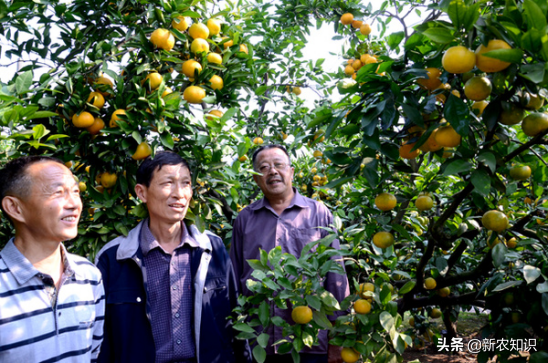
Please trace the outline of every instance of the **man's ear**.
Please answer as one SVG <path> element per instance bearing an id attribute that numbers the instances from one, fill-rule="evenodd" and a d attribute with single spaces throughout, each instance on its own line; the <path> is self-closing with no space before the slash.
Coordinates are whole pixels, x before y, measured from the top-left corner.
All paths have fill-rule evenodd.
<path id="1" fill-rule="evenodd" d="M 23 210 L 20 199 L 16 197 L 10 196 L 5 196 L 2 201 L 2 206 L 7 215 L 15 222 L 15 221 L 19 222 L 24 223 L 25 221 Z"/>
<path id="2" fill-rule="evenodd" d="M 138 197 L 142 202 L 146 203 L 147 201 L 147 187 L 141 184 L 136 184 L 135 188 L 135 192 Z"/>
<path id="3" fill-rule="evenodd" d="M 253 176 L 253 180 L 256 181 L 254 182 L 258 184 L 258 178 L 260 178 L 256 175 L 251 175 Z"/>

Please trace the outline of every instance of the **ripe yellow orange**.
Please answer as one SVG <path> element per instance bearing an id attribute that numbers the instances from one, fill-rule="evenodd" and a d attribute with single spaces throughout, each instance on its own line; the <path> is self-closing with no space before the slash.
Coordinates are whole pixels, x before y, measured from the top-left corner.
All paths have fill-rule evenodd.
<path id="1" fill-rule="evenodd" d="M 482 115 L 483 112 L 486 107 L 487 107 L 488 103 L 488 102 L 484 101 L 478 101 L 474 102 L 471 106 L 472 110 L 476 110 L 477 111 L 476 114 L 478 116 Z"/>
<path id="2" fill-rule="evenodd" d="M 353 363 L 357 362 L 360 358 L 360 353 L 354 349 L 352 348 L 347 347 L 343 347 L 341 351 L 341 356 L 342 360 L 346 363 Z"/>
<path id="3" fill-rule="evenodd" d="M 355 73 L 355 69 L 351 66 L 353 65 L 347 65 L 344 70 L 344 73 L 348 76 L 350 76 L 354 74 Z"/>
<path id="4" fill-rule="evenodd" d="M 371 32 L 372 30 L 370 25 L 368 24 L 362 24 L 360 28 L 360 33 L 363 35 L 368 36 Z"/>
<path id="5" fill-rule="evenodd" d="M 96 135 L 105 127 L 105 123 L 104 122 L 101 118 L 97 117 L 96 117 L 92 125 L 86 128 L 87 131 L 92 135 Z M 87 167 L 86 170 L 87 172 Z"/>
<path id="6" fill-rule="evenodd" d="M 103 92 L 98 89 L 104 90 L 109 89 L 113 89 L 114 84 L 113 83 L 109 78 L 103 76 L 99 76 L 94 82 L 95 90 L 99 92 L 105 97 L 107 97 L 111 95 L 107 92 Z"/>
<path id="7" fill-rule="evenodd" d="M 525 117 L 522 123 L 522 129 L 524 133 L 528 136 L 533 137 L 542 132 L 548 129 L 548 114 L 541 112 L 534 112 Z"/>
<path id="8" fill-rule="evenodd" d="M 255 145 L 259 145 L 263 144 L 264 141 L 263 140 L 261 137 L 256 137 L 253 141 L 253 142 Z"/>
<path id="9" fill-rule="evenodd" d="M 373 237 L 373 244 L 379 248 L 387 248 L 393 245 L 395 241 L 394 237 L 390 232 L 380 231 L 382 232 L 377 232 Z"/>
<path id="10" fill-rule="evenodd" d="M 234 45 L 234 43 L 232 39 L 228 41 L 227 40 L 224 44 L 223 42 L 224 49 L 226 49 Z M 223 37 L 223 39 L 228 39 L 227 37 Z"/>
<path id="11" fill-rule="evenodd" d="M 313 313 L 311 309 L 307 306 L 298 306 L 294 308 L 293 309 L 291 315 L 292 318 L 295 323 L 300 324 L 305 324 L 309 323 L 312 319 L 313 317 Z"/>
<path id="12" fill-rule="evenodd" d="M 208 41 L 204 39 L 200 38 L 197 38 L 192 41 L 191 46 L 191 52 L 196 53 L 205 52 L 209 52 L 210 48 Z"/>
<path id="13" fill-rule="evenodd" d="M 517 245 L 517 239 L 514 237 L 513 237 L 507 241 L 507 247 L 511 249 L 514 249 Z"/>
<path id="14" fill-rule="evenodd" d="M 78 187 L 80 192 L 82 193 L 86 191 L 87 190 L 87 186 L 85 182 L 79 182 Z"/>
<path id="15" fill-rule="evenodd" d="M 319 150 L 315 150 L 313 153 L 314 158 L 321 158 L 323 156 L 323 152 Z"/>
<path id="16" fill-rule="evenodd" d="M 209 31 L 208 27 L 204 24 L 200 23 L 195 23 L 190 26 L 189 31 L 189 35 L 194 39 L 201 38 L 206 40 L 209 36 Z"/>
<path id="17" fill-rule="evenodd" d="M 173 93 L 173 91 L 170 87 L 166 87 L 163 93 L 162 92 L 162 97 L 164 97 L 172 93 Z"/>
<path id="18" fill-rule="evenodd" d="M 208 114 L 208 115 L 212 115 L 218 117 L 218 118 L 222 117 L 224 113 L 222 111 L 218 110 L 211 110 Z M 214 119 L 213 117 L 209 116 L 206 115 L 206 119 L 210 119 L 210 120 Z"/>
<path id="19" fill-rule="evenodd" d="M 445 70 L 450 73 L 459 74 L 465 73 L 470 71 L 474 68 L 476 61 L 476 57 L 474 52 L 463 46 L 455 46 L 448 49 L 444 54 L 442 60 L 442 65 Z"/>
<path id="20" fill-rule="evenodd" d="M 514 125 L 520 123 L 524 118 L 526 114 L 525 110 L 514 103 L 503 102 L 502 107 L 502 111 L 499 116 L 498 122 L 499 122 L 505 125 Z"/>
<path id="21" fill-rule="evenodd" d="M 490 80 L 486 77 L 478 76 L 474 76 L 466 82 L 464 88 L 464 92 L 467 98 L 474 101 L 480 101 L 484 100 L 491 94 L 492 90 L 492 85 Z"/>
<path id="22" fill-rule="evenodd" d="M 360 60 L 357 60 L 352 63 L 352 66 L 356 72 L 357 71 L 362 67 L 362 64 Z"/>
<path id="23" fill-rule="evenodd" d="M 435 289 L 437 285 L 437 283 L 435 279 L 431 277 L 429 277 L 424 280 L 424 285 L 425 289 L 430 290 Z"/>
<path id="24" fill-rule="evenodd" d="M 114 111 L 112 115 L 109 123 L 109 127 L 113 128 L 114 127 L 118 127 L 116 121 L 120 120 L 122 121 L 120 117 L 119 119 L 119 115 L 126 115 L 126 111 L 123 109 L 118 109 Z"/>
<path id="25" fill-rule="evenodd" d="M 354 309 L 356 313 L 361 314 L 369 314 L 371 310 L 371 305 L 369 301 L 364 299 L 358 299 L 354 304 Z"/>
<path id="26" fill-rule="evenodd" d="M 362 55 L 361 55 L 360 59 L 361 63 L 365 65 L 373 63 L 377 63 L 378 62 L 376 58 L 367 53 Z"/>
<path id="27" fill-rule="evenodd" d="M 89 96 L 88 97 L 87 102 L 100 109 L 104 106 L 105 102 L 105 100 L 102 94 L 98 92 L 91 92 Z"/>
<path id="28" fill-rule="evenodd" d="M 220 55 L 216 53 L 209 53 L 207 57 L 207 61 L 210 63 L 218 64 L 222 64 L 222 59 L 221 55 Z"/>
<path id="29" fill-rule="evenodd" d="M 215 90 L 220 90 L 224 87 L 224 83 L 222 78 L 216 75 L 213 75 L 209 80 L 211 84 L 211 88 Z"/>
<path id="30" fill-rule="evenodd" d="M 246 44 L 240 44 L 239 49 L 239 51 L 244 53 L 247 54 L 249 53 L 248 48 Z"/>
<path id="31" fill-rule="evenodd" d="M 410 317 L 408 321 L 409 325 L 413 327 L 415 326 L 415 322 L 414 317 Z"/>
<path id="32" fill-rule="evenodd" d="M 202 88 L 198 86 L 190 86 L 185 89 L 185 90 L 183 94 L 183 98 L 188 102 L 194 104 L 201 103 L 203 98 L 205 98 L 206 94 L 205 90 Z"/>
<path id="33" fill-rule="evenodd" d="M 441 309 L 435 308 L 430 312 L 430 317 L 434 319 L 440 318 L 442 315 Z"/>
<path id="34" fill-rule="evenodd" d="M 399 150 L 399 154 L 401 158 L 406 159 L 413 159 L 417 157 L 420 153 L 420 149 L 417 148 L 417 149 L 413 151 L 411 150 L 415 147 L 415 143 L 410 143 L 412 144 L 405 144 L 400 146 Z"/>
<path id="35" fill-rule="evenodd" d="M 182 73 L 186 75 L 186 76 L 190 78 L 194 78 L 196 70 L 198 74 L 202 71 L 202 67 L 200 63 L 194 60 L 189 60 L 185 62 L 184 62 L 182 66 Z"/>
<path id="36" fill-rule="evenodd" d="M 174 28 L 182 32 L 187 30 L 189 26 L 190 21 L 188 17 L 178 16 L 174 19 L 173 19 L 171 24 L 173 28 Z"/>
<path id="37" fill-rule="evenodd" d="M 427 77 L 418 79 L 417 81 L 421 87 L 430 91 L 434 90 L 440 86 L 442 82 L 439 78 L 441 74 L 441 71 L 437 68 L 426 68 L 427 73 Z"/>
<path id="38" fill-rule="evenodd" d="M 248 155 L 244 155 L 240 157 L 237 159 L 241 162 L 244 162 L 248 159 L 247 156 Z"/>
<path id="39" fill-rule="evenodd" d="M 372 297 L 367 294 L 364 293 L 367 292 L 374 292 L 375 288 L 375 286 L 374 284 L 369 282 L 364 282 L 366 283 L 361 283 L 359 286 L 360 290 L 359 291 L 360 298 L 361 297 L 365 299 L 371 299 Z"/>
<path id="40" fill-rule="evenodd" d="M 442 158 L 449 158 L 453 156 L 455 152 L 455 149 L 453 148 L 444 147 L 444 153 L 442 154 Z"/>
<path id="41" fill-rule="evenodd" d="M 433 206 L 433 200 L 430 196 L 426 195 L 421 195 L 423 196 L 419 196 L 415 202 L 415 206 L 421 211 L 430 210 Z"/>
<path id="42" fill-rule="evenodd" d="M 482 44 L 477 48 L 475 52 L 476 56 L 476 67 L 482 71 L 488 73 L 499 72 L 507 68 L 511 64 L 494 58 L 487 57 L 482 54 L 495 50 L 502 49 L 512 49 L 509 44 L 502 40 L 493 39 L 489 41 L 487 47 Z"/>
<path id="43" fill-rule="evenodd" d="M 503 212 L 496 210 L 491 210 L 487 212 L 482 216 L 482 223 L 485 228 L 497 232 L 502 232 L 508 227 L 509 223 L 507 216 Z"/>
<path id="44" fill-rule="evenodd" d="M 206 24 L 209 31 L 209 35 L 218 35 L 220 32 L 221 28 L 221 24 L 220 20 L 216 19 L 209 19 Z"/>
<path id="45" fill-rule="evenodd" d="M 510 169 L 509 173 L 512 178 L 516 180 L 525 180 L 529 178 L 530 177 L 532 172 L 530 167 L 526 165 L 522 166 L 515 166 Z"/>
<path id="46" fill-rule="evenodd" d="M 151 90 L 154 90 L 158 88 L 163 80 L 163 77 L 157 72 L 152 72 L 148 74 L 145 79 L 145 83 L 148 79 Z"/>
<path id="47" fill-rule="evenodd" d="M 395 196 L 394 195 L 389 193 L 383 192 L 376 197 L 374 202 L 378 209 L 382 211 L 389 211 L 393 209 L 396 205 L 397 204 L 397 200 Z"/>
<path id="48" fill-rule="evenodd" d="M 349 13 L 346 13 L 341 16 L 340 20 L 343 25 L 348 25 L 352 23 L 353 19 L 354 19 L 353 14 Z"/>
<path id="49" fill-rule="evenodd" d="M 93 124 L 94 120 L 94 119 L 93 115 L 86 111 L 83 111 L 78 114 L 74 114 L 72 117 L 72 122 L 75 127 L 80 128 L 85 128 L 89 127 Z"/>
<path id="50" fill-rule="evenodd" d="M 301 88 L 299 87 L 293 87 L 292 89 L 292 93 L 293 93 L 298 96 L 302 93 Z"/>
<path id="51" fill-rule="evenodd" d="M 173 35 L 169 30 L 161 28 L 157 28 L 151 35 L 150 40 L 155 48 L 160 48 L 169 51 L 173 49 L 175 43 L 175 39 Z"/>
<path id="52" fill-rule="evenodd" d="M 444 147 L 442 146 L 437 144 L 436 140 L 435 139 L 435 135 L 438 129 L 435 129 L 430 135 L 427 140 L 422 146 L 421 144 L 420 150 L 424 152 L 435 152 Z"/>
<path id="53" fill-rule="evenodd" d="M 361 25 L 362 27 L 363 21 L 359 20 L 358 20 L 353 20 L 351 24 L 354 29 L 360 29 Z"/>
<path id="54" fill-rule="evenodd" d="M 117 178 L 117 177 L 116 173 L 113 173 L 105 172 L 101 174 L 100 182 L 103 187 L 109 189 L 107 188 L 111 188 L 116 184 Z"/>
<path id="55" fill-rule="evenodd" d="M 451 125 L 447 125 L 438 129 L 435 134 L 435 143 L 443 147 L 455 147 L 459 145 L 461 141 L 461 135 L 457 133 Z"/>
<path id="56" fill-rule="evenodd" d="M 449 287 L 443 287 L 437 291 L 437 293 L 439 296 L 444 298 L 449 296 L 451 291 Z"/>
<path id="57" fill-rule="evenodd" d="M 146 158 L 151 155 L 152 151 L 151 147 L 147 142 L 143 141 L 137 147 L 135 153 L 131 157 L 135 160 L 142 160 Z"/>
<path id="58" fill-rule="evenodd" d="M 535 111 L 541 108 L 544 104 L 544 98 L 543 98 L 537 94 L 534 94 L 526 92 L 523 97 L 527 96 L 530 98 L 529 99 L 525 107 L 528 111 L 529 110 Z"/>

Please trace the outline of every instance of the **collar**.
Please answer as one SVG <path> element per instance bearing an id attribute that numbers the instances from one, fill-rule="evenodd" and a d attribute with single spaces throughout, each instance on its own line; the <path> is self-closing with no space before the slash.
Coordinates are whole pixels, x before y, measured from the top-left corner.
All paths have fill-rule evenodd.
<path id="1" fill-rule="evenodd" d="M 140 235 L 142 227 L 146 220 L 143 220 L 125 236 L 119 237 L 110 243 L 118 243 L 119 245 L 116 254 L 117 260 L 121 260 L 133 258 L 137 253 L 140 247 Z M 194 224 L 186 225 L 187 232 L 197 243 L 197 247 L 201 248 L 207 251 L 211 251 L 212 247 L 207 232 L 201 233 Z"/>
<path id="2" fill-rule="evenodd" d="M 149 223 L 150 219 L 148 217 L 144 224 L 142 224 L 140 236 L 140 246 L 141 250 L 145 256 L 154 248 L 162 248 L 160 244 L 152 233 L 149 227 Z M 199 244 L 190 236 L 184 223 L 181 220 L 181 226 L 182 230 L 180 243 L 177 248 L 184 246 L 186 244 L 193 248 L 199 247 Z"/>
<path id="3" fill-rule="evenodd" d="M 289 209 L 295 206 L 302 208 L 309 208 L 307 203 L 305 197 L 300 194 L 294 186 L 292 188 L 294 192 L 294 196 L 289 206 L 285 209 Z M 271 209 L 272 208 L 267 198 L 263 196 L 263 198 L 248 207 L 252 210 L 258 210 L 262 208 L 267 208 Z"/>
<path id="4" fill-rule="evenodd" d="M 14 244 L 14 238 L 11 239 L 0 253 L 8 268 L 20 285 L 24 285 L 35 276 L 42 273 L 34 267 L 30 262 L 17 248 Z M 65 246 L 60 242 L 61 253 L 64 264 L 64 274 L 68 277 L 75 275 L 74 263 L 71 259 L 70 255 L 66 250 Z"/>

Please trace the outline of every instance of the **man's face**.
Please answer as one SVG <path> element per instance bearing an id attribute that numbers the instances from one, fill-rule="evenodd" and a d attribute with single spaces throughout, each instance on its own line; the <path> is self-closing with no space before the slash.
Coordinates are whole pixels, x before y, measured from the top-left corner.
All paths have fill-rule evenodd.
<path id="1" fill-rule="evenodd" d="M 141 200 L 147 204 L 151 220 L 172 224 L 178 223 L 183 220 L 187 212 L 192 195 L 191 177 L 189 169 L 181 163 L 177 165 L 163 165 L 161 169 L 154 171 L 149 187 L 139 184 L 136 187 L 137 194 Z"/>
<path id="2" fill-rule="evenodd" d="M 33 164 L 27 168 L 26 173 L 31 180 L 29 197 L 20 200 L 21 210 L 25 226 L 35 238 L 45 242 L 59 242 L 68 240 L 77 236 L 79 219 L 82 209 L 82 203 L 80 198 L 78 185 L 69 169 L 59 163 L 47 161 Z"/>
<path id="3" fill-rule="evenodd" d="M 267 199 L 285 197 L 291 195 L 292 191 L 292 183 L 294 168 L 289 165 L 289 159 L 285 153 L 279 148 L 272 148 L 270 149 L 265 149 L 258 154 L 256 159 L 257 171 L 262 173 L 262 176 L 254 175 L 253 177 L 255 181 L 261 189 Z"/>

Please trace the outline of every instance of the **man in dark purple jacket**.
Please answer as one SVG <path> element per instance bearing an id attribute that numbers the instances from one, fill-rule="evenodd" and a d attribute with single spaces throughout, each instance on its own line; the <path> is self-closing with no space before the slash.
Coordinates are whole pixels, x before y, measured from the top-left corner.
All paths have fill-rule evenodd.
<path id="1" fill-rule="evenodd" d="M 251 278 L 252 268 L 245 262 L 250 259 L 260 259 L 259 248 L 268 251 L 280 245 L 283 253 L 290 253 L 299 258 L 304 246 L 309 242 L 319 240 L 329 233 L 316 227 L 322 226 L 327 227 L 332 223 L 333 216 L 324 205 L 299 194 L 292 184 L 294 169 L 290 164 L 290 159 L 286 149 L 280 145 L 267 145 L 257 149 L 252 158 L 254 170 L 263 174 L 252 176 L 263 192 L 264 198 L 251 204 L 240 212 L 234 224 L 230 257 L 233 263 L 239 289 L 245 296 L 253 294 L 247 289 L 246 281 Z M 339 347 L 328 345 L 327 331 L 321 331 L 319 337 L 319 345 L 301 351 L 301 363 L 327 363 L 342 362 Z M 329 273 L 326 278 L 325 288 L 335 296 L 339 302 L 349 295 L 349 289 L 347 277 L 334 273 Z M 267 362 L 285 362 L 290 357 L 277 355 L 277 347 L 267 347 Z M 291 310 L 273 306 L 274 314 L 291 322 Z M 269 332 L 271 338 L 270 344 L 282 338 L 282 328 L 276 327 Z M 339 249 L 339 243 L 336 239 L 331 246 Z"/>

